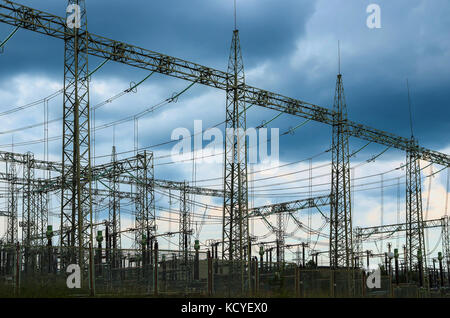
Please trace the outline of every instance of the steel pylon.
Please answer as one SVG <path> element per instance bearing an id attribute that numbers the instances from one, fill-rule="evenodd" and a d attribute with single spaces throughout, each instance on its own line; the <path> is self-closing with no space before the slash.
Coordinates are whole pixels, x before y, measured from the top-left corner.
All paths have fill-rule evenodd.
<path id="1" fill-rule="evenodd" d="M 182 257 L 184 263 L 187 267 L 188 263 L 189 252 L 191 249 L 191 215 L 189 199 L 189 195 L 186 190 L 186 181 L 183 187 L 180 191 L 180 204 L 179 227 L 179 248 L 182 253 L 181 257 Z"/>
<path id="2" fill-rule="evenodd" d="M 332 142 L 332 178 L 331 201 L 330 234 L 330 268 L 350 268 L 352 264 L 353 253 L 352 240 L 351 194 L 350 181 L 350 173 L 349 150 L 347 122 L 347 110 L 342 79 L 342 75 L 338 73 L 335 93 L 334 106 L 335 115 L 333 127 Z"/>
<path id="3" fill-rule="evenodd" d="M 226 114 L 226 133 L 224 167 L 224 193 L 223 228 L 223 243 L 222 258 L 231 261 L 238 266 L 241 276 L 242 288 L 244 288 L 245 262 L 250 263 L 250 253 L 244 253 L 249 246 L 248 217 L 247 219 L 248 207 L 247 157 L 246 128 L 246 118 L 244 94 L 245 82 L 244 66 L 242 57 L 238 30 L 234 30 L 228 66 Z M 231 266 L 231 270 L 235 271 L 235 266 Z"/>
<path id="4" fill-rule="evenodd" d="M 112 252 L 112 262 L 113 268 L 118 268 L 120 265 L 120 256 L 119 252 L 121 248 L 121 237 L 120 233 L 121 229 L 120 214 L 120 199 L 119 195 L 120 187 L 119 179 L 120 175 L 120 170 L 117 164 L 117 158 L 116 147 L 113 145 L 111 158 L 112 170 L 112 176 L 109 181 L 109 205 L 108 232 L 110 237 L 108 238 L 109 242 L 106 243 L 109 248 Z"/>
<path id="5" fill-rule="evenodd" d="M 17 174 L 16 165 L 13 157 L 12 160 L 6 162 L 6 166 L 8 182 L 8 209 L 7 228 L 6 241 L 7 245 L 12 245 L 18 243 L 18 209 L 17 186 L 16 182 L 17 178 Z"/>
<path id="6" fill-rule="evenodd" d="M 60 243 L 62 247 L 68 247 L 65 254 L 65 263 L 69 262 L 79 264 L 82 269 L 87 261 L 86 250 L 92 240 L 92 226 L 89 233 L 89 226 L 92 220 L 91 181 L 90 125 L 89 92 L 88 65 L 88 41 L 86 8 L 84 0 L 69 0 L 67 4 L 79 6 L 81 27 L 72 29 L 65 25 L 65 44 L 63 126 L 62 168 L 61 209 L 61 228 Z M 72 14 L 68 12 L 67 19 Z"/>
<path id="7" fill-rule="evenodd" d="M 407 265 L 410 271 L 416 268 L 423 273 L 421 284 L 426 287 L 428 286 L 428 280 L 426 258 L 426 250 L 424 234 L 423 214 L 422 203 L 421 178 L 421 172 L 419 158 L 416 151 L 417 145 L 416 141 L 412 137 L 410 149 L 406 155 L 406 221 L 407 227 L 406 231 Z M 422 260 L 419 259 L 418 254 L 419 252 L 422 256 Z"/>
<path id="8" fill-rule="evenodd" d="M 154 190 L 154 157 L 152 152 L 143 151 L 137 154 L 137 185 L 136 187 L 137 191 L 136 210 L 135 225 L 136 229 L 135 236 L 135 243 L 137 247 L 141 245 L 143 238 L 147 240 L 146 245 L 150 248 L 151 241 L 156 233 Z"/>

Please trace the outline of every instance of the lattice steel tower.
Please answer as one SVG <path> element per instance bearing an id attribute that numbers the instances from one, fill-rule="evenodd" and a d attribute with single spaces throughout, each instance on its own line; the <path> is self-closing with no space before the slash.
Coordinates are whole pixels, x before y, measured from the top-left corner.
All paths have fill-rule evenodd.
<path id="1" fill-rule="evenodd" d="M 147 240 L 147 247 L 150 247 L 151 241 L 156 233 L 154 191 L 154 156 L 152 152 L 143 151 L 143 152 L 137 154 L 137 161 L 136 182 L 137 184 L 136 189 L 137 191 L 135 225 L 136 229 L 135 234 L 135 244 L 137 248 L 145 237 Z"/>
<path id="2" fill-rule="evenodd" d="M 179 228 L 179 248 L 182 253 L 182 258 L 185 265 L 189 264 L 188 263 L 189 252 L 191 249 L 191 215 L 189 199 L 189 195 L 186 190 L 186 181 L 180 191 L 180 205 Z"/>
<path id="3" fill-rule="evenodd" d="M 223 258 L 231 260 L 244 260 L 244 249 L 247 244 L 248 238 L 248 220 L 246 216 L 248 208 L 247 177 L 246 140 L 245 132 L 246 126 L 246 120 L 244 94 L 243 88 L 245 84 L 244 67 L 240 48 L 239 33 L 237 29 L 233 33 L 233 37 L 228 67 L 228 74 L 232 76 L 227 79 L 226 131 L 225 156 L 225 178 L 224 187 L 226 194 L 224 200 L 224 210 L 223 239 L 224 245 L 223 254 Z"/>
<path id="4" fill-rule="evenodd" d="M 109 248 L 112 250 L 112 263 L 114 268 L 120 267 L 120 258 L 119 251 L 121 248 L 121 237 L 120 232 L 121 228 L 120 215 L 120 199 L 119 195 L 120 187 L 119 181 L 120 171 L 117 165 L 117 158 L 116 147 L 113 145 L 111 159 L 112 167 L 112 177 L 109 182 L 109 208 L 108 229 L 110 237 L 110 242 L 107 243 Z"/>
<path id="5" fill-rule="evenodd" d="M 224 188 L 223 233 L 223 245 L 222 258 L 227 260 L 236 261 L 236 265 L 240 266 L 241 278 L 244 282 L 245 255 L 247 255 L 247 261 L 250 262 L 250 253 L 243 252 L 249 245 L 248 217 L 247 219 L 248 204 L 247 163 L 246 122 L 245 99 L 244 92 L 245 81 L 244 68 L 240 45 L 239 34 L 239 30 L 234 29 L 228 66 L 226 116 L 226 133 L 224 167 Z"/>
<path id="6" fill-rule="evenodd" d="M 419 158 L 415 149 L 418 145 L 412 136 L 410 149 L 407 153 L 406 158 L 406 225 L 407 223 L 406 238 L 407 256 L 408 258 L 407 265 L 411 271 L 417 265 L 418 270 L 422 272 L 423 281 L 419 283 L 428 286 L 428 279 L 426 271 L 426 253 L 424 233 L 423 222 L 422 195 L 421 188 L 421 174 Z M 422 254 L 423 260 L 419 263 L 418 252 Z"/>
<path id="7" fill-rule="evenodd" d="M 88 66 L 88 44 L 86 6 L 84 0 L 69 0 L 68 5 L 75 11 L 68 13 L 67 18 L 72 17 L 80 21 L 80 28 L 75 24 L 74 28 L 65 27 L 65 54 L 64 77 L 64 100 L 63 109 L 64 113 L 63 130 L 62 179 L 61 218 L 61 246 L 69 248 L 67 261 L 78 263 L 81 267 L 86 261 L 83 249 L 88 247 L 92 237 L 92 228 L 88 231 L 92 216 L 91 186 L 90 124 Z"/>
<path id="8" fill-rule="evenodd" d="M 334 119 L 332 139 L 332 173 L 331 206 L 330 229 L 330 268 L 348 268 L 352 266 L 352 256 L 353 258 L 352 238 L 351 199 L 350 175 L 349 148 L 347 122 L 347 109 L 344 92 L 342 77 L 339 71 L 336 86 L 334 104 Z"/>
<path id="9" fill-rule="evenodd" d="M 7 226 L 6 243 L 9 245 L 17 244 L 18 240 L 18 201 L 17 192 L 17 175 L 16 164 L 13 157 L 12 160 L 6 162 L 6 166 L 8 182 L 8 211 Z"/>
<path id="10" fill-rule="evenodd" d="M 30 247 L 33 238 L 42 235 L 42 233 L 37 233 L 36 215 L 37 211 L 36 200 L 36 195 L 34 191 L 33 182 L 35 178 L 35 173 L 33 163 L 34 155 L 29 152 L 25 155 L 25 163 L 23 166 L 23 178 L 26 183 L 23 187 L 22 208 L 22 220 L 19 225 L 22 227 L 22 240 L 25 247 L 24 256 L 25 273 L 34 268 L 34 260 L 30 254 Z"/>
<path id="11" fill-rule="evenodd" d="M 285 215 L 282 211 L 278 211 L 276 215 L 277 219 L 276 237 L 277 251 L 277 257 L 278 267 L 280 268 L 282 267 L 285 260 L 285 223 Z"/>

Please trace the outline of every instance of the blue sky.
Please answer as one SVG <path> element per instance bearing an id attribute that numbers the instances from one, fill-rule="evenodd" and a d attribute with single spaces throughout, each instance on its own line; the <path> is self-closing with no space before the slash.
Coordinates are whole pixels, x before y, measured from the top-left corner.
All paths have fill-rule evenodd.
<path id="1" fill-rule="evenodd" d="M 310 1 L 288 0 L 238 0 L 237 18 L 248 84 L 326 107 L 332 107 L 338 65 L 337 42 L 341 44 L 342 69 L 349 119 L 406 137 L 410 135 L 406 78 L 410 82 L 412 102 L 414 134 L 423 146 L 448 153 L 450 149 L 449 129 L 450 71 L 450 2 L 443 0 L 376 1 L 356 0 L 347 1 L 327 0 Z M 226 71 L 233 26 L 233 1 L 213 0 L 123 1 L 87 0 L 89 27 L 90 32 Z M 62 41 L 20 29 L 0 56 L 0 112 L 43 98 L 62 87 L 64 46 Z M 139 124 L 139 144 L 143 147 L 170 140 L 171 131 L 178 127 L 186 127 L 192 131 L 194 119 L 202 119 L 204 127 L 213 126 L 225 119 L 225 93 L 196 85 L 178 100 L 142 119 Z M 186 87 L 189 83 L 155 74 L 134 94 L 129 94 L 101 108 L 96 114 L 96 125 L 107 123 L 136 113 L 161 101 Z M 280 161 L 287 163 L 310 157 L 327 149 L 331 142 L 331 127 L 317 123 L 309 123 L 292 135 L 280 137 Z M 144 71 L 108 62 L 94 77 L 91 84 L 91 104 L 96 104 L 113 96 L 146 76 Z M 355 223 L 376 225 L 380 217 L 380 189 L 356 194 Z M 0 132 L 0 145 L 11 144 L 12 135 L 1 132 L 41 122 L 43 105 L 3 117 Z M 374 163 L 366 165 L 355 173 L 362 176 L 386 171 L 404 162 L 404 154 L 391 149 Z M 192 163 L 155 167 L 157 177 L 175 180 L 192 179 Z M 119 152 L 133 149 L 133 126 L 131 122 L 115 127 L 116 143 Z M 442 172 L 433 181 L 431 200 L 437 217 L 441 215 L 446 173 Z M 42 1 L 20 0 L 22 4 L 62 16 L 65 11 L 66 1 Z M 111 152 L 113 129 L 109 128 L 96 133 L 96 156 L 107 155 Z M 368 29 L 366 8 L 372 2 L 381 6 L 382 29 Z M 395 221 L 397 192 L 396 187 L 384 189 L 386 218 Z M 248 126 L 254 127 L 276 115 L 273 111 L 257 108 L 248 112 Z M 281 133 L 302 122 L 301 118 L 283 115 L 269 125 L 273 128 L 279 128 Z M 43 127 L 14 132 L 14 143 L 42 138 Z M 383 146 L 369 145 L 354 158 L 354 166 L 382 151 Z M 222 172 L 220 166 L 198 167 L 197 179 L 220 177 Z M 61 116 L 62 96 L 50 101 L 50 119 Z M 42 156 L 43 144 L 14 147 L 17 152 L 33 151 L 38 157 Z M 50 142 L 51 158 L 60 160 L 61 141 Z M 255 198 L 255 204 L 295 199 L 294 197 Z M 50 136 L 61 135 L 61 122 L 50 125 Z M 13 31 L 11 26 L 0 24 L 0 40 Z M 153 149 L 157 156 L 166 154 L 171 150 L 169 146 Z M 314 167 L 330 160 L 329 154 L 314 161 Z M 352 139 L 351 150 L 357 150 L 365 143 Z M 91 69 L 102 62 L 96 58 L 90 58 Z M 398 171 L 383 178 L 401 176 Z M 286 172 L 301 168 L 302 163 Z M 280 182 L 275 179 L 266 184 Z M 159 203 L 167 204 L 162 197 Z M 213 200 L 210 204 L 222 204 Z M 168 162 L 162 159 L 155 163 Z M 0 150 L 11 150 L 10 146 Z"/>

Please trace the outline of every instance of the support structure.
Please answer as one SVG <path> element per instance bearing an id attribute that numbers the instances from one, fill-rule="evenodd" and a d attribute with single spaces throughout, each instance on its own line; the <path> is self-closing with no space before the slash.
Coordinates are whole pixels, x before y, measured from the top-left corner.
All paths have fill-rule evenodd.
<path id="1" fill-rule="evenodd" d="M 118 268 L 120 265 L 120 258 L 119 251 L 121 248 L 121 237 L 120 233 L 121 229 L 120 214 L 120 202 L 119 193 L 120 189 L 119 178 L 119 170 L 116 163 L 117 159 L 116 149 L 113 145 L 111 158 L 112 170 L 112 176 L 109 182 L 109 214 L 107 226 L 108 228 L 107 246 L 112 253 L 112 255 L 107 255 L 111 258 L 112 264 L 112 268 Z"/>
<path id="2" fill-rule="evenodd" d="M 136 216 L 135 223 L 136 230 L 135 235 L 135 242 L 137 246 L 140 246 L 144 237 L 148 240 L 147 245 L 149 245 L 151 238 L 155 236 L 156 232 L 155 215 L 154 188 L 154 166 L 153 153 L 145 151 L 137 154 L 138 163 L 136 180 L 137 184 Z"/>
<path id="3" fill-rule="evenodd" d="M 414 270 L 418 265 L 418 271 L 423 272 L 421 284 L 426 287 L 428 286 L 428 280 L 426 260 L 426 251 L 424 233 L 421 182 L 421 172 L 419 160 L 416 151 L 412 150 L 407 152 L 406 159 L 406 223 L 407 227 L 406 231 L 407 265 L 410 270 Z M 411 149 L 414 149 L 417 145 L 416 141 L 412 138 L 411 143 Z M 423 261 L 419 261 L 418 252 L 423 256 Z"/>
<path id="4" fill-rule="evenodd" d="M 23 185 L 22 210 L 22 220 L 19 225 L 22 229 L 22 241 L 26 250 L 31 244 L 31 238 L 37 234 L 35 229 L 37 224 L 35 218 L 36 213 L 35 194 L 33 190 L 33 186 L 32 182 L 35 178 L 34 174 L 34 169 L 31 163 L 34 155 L 30 152 L 26 154 L 26 162 L 23 168 L 23 179 L 27 183 Z M 27 257 L 27 253 L 25 253 L 25 257 Z"/>
<path id="5" fill-rule="evenodd" d="M 443 252 L 443 256 L 446 270 L 447 269 L 448 275 L 450 272 L 450 246 L 449 225 L 449 217 L 447 216 L 443 219 L 442 224 L 442 238 Z M 450 276 L 447 278 L 450 279 Z"/>
<path id="6" fill-rule="evenodd" d="M 240 45 L 239 34 L 239 30 L 234 30 L 228 67 L 228 71 L 229 75 L 227 79 L 226 130 L 225 155 L 224 162 L 224 192 L 223 231 L 223 245 L 222 258 L 231 261 L 237 261 L 236 263 L 240 268 L 242 287 L 244 289 L 245 262 L 250 263 L 250 253 L 243 252 L 248 246 L 249 241 L 248 220 L 247 216 L 248 208 L 247 159 L 246 126 L 246 118 L 244 94 L 245 79 L 243 62 Z M 235 270 L 232 265 L 231 274 Z M 247 260 L 244 259 L 247 254 Z"/>
<path id="7" fill-rule="evenodd" d="M 179 227 L 179 248 L 181 252 L 181 258 L 186 266 L 187 266 L 189 259 L 189 253 L 191 249 L 191 213 L 190 209 L 189 196 L 186 190 L 186 181 L 185 186 L 180 192 L 180 204 Z"/>
<path id="8" fill-rule="evenodd" d="M 234 30 L 228 72 L 224 72 L 92 34 L 87 33 L 85 0 L 69 0 L 68 4 L 79 7 L 81 25 L 71 29 L 65 24 L 68 20 L 8 1 L 0 1 L 0 22 L 48 35 L 65 41 L 63 146 L 61 176 L 47 183 L 52 190 L 61 189 L 61 213 L 60 242 L 68 256 L 60 266 L 76 262 L 85 269 L 86 256 L 84 250 L 92 240 L 92 208 L 91 177 L 106 178 L 113 190 L 108 191 L 111 200 L 108 230 L 114 237 L 120 231 L 119 214 L 121 197 L 133 198 L 136 203 L 136 242 L 155 237 L 156 231 L 154 201 L 154 185 L 169 189 L 181 189 L 184 194 L 180 226 L 186 255 L 189 250 L 187 234 L 190 228 L 187 193 L 208 193 L 208 195 L 224 197 L 223 223 L 223 259 L 233 262 L 239 266 L 232 266 L 229 273 L 240 273 L 243 291 L 246 266 L 250 266 L 251 250 L 246 249 L 251 245 L 248 228 L 248 220 L 251 215 L 248 206 L 246 124 L 245 104 L 256 105 L 277 111 L 331 125 L 333 129 L 331 209 L 330 222 L 330 268 L 350 268 L 353 263 L 352 217 L 349 152 L 348 138 L 352 136 L 407 152 L 406 205 L 407 261 L 411 270 L 417 265 L 423 274 L 424 285 L 428 286 L 424 233 L 425 223 L 423 218 L 419 159 L 443 165 L 450 166 L 450 156 L 421 147 L 415 141 L 359 124 L 348 120 L 342 80 L 342 75 L 338 73 L 334 106 L 332 110 L 246 85 L 238 31 Z M 227 131 L 224 167 L 224 191 L 196 188 L 165 180 L 155 181 L 153 170 L 153 154 L 138 154 L 137 176 L 122 174 L 118 171 L 131 172 L 118 163 L 113 150 L 113 163 L 91 169 L 89 115 L 88 54 L 147 70 L 220 89 L 227 92 L 226 125 Z M 35 237 L 42 236 L 48 207 L 42 195 L 49 193 L 35 188 L 34 172 L 36 161 L 28 155 L 24 161 L 23 180 L 17 178 L 16 164 L 14 160 L 7 164 L 8 196 L 8 216 L 7 243 L 14 244 L 18 241 L 17 218 L 18 184 L 22 185 L 23 201 L 23 239 L 26 246 L 33 244 Z M 444 251 L 449 267 L 450 257 L 447 219 L 443 235 Z M 283 216 L 279 212 L 277 239 L 284 247 Z M 137 193 L 119 193 L 119 183 L 137 186 Z M 301 201 L 284 204 L 294 208 L 319 205 Z M 270 208 L 266 206 L 255 209 L 255 215 L 261 215 Z M 270 213 L 278 213 L 273 205 Z M 420 259 L 420 254 L 424 256 L 423 263 Z"/>
<path id="9" fill-rule="evenodd" d="M 22 230 L 22 240 L 24 248 L 24 256 L 25 272 L 31 271 L 36 265 L 31 252 L 32 237 L 37 235 L 36 213 L 37 215 L 36 206 L 36 201 L 35 203 L 36 196 L 33 190 L 33 186 L 32 182 L 35 178 L 34 173 L 34 169 L 31 163 L 34 156 L 31 152 L 26 153 L 26 163 L 23 167 L 23 178 L 26 183 L 23 187 L 22 208 L 22 220 L 19 224 Z"/>
<path id="10" fill-rule="evenodd" d="M 7 232 L 6 241 L 7 245 L 15 245 L 18 241 L 18 202 L 16 197 L 18 192 L 16 182 L 17 174 L 15 161 L 13 160 L 6 162 L 7 175 L 8 185 L 8 209 L 7 228 Z"/>
<path id="11" fill-rule="evenodd" d="M 36 222 L 35 233 L 32 239 L 32 245 L 39 246 L 45 246 L 47 242 L 44 236 L 47 230 L 48 223 L 49 205 L 49 193 L 42 191 L 35 192 L 36 197 L 37 195 L 36 201 L 37 205 L 35 217 Z"/>
<path id="12" fill-rule="evenodd" d="M 85 0 L 69 0 L 67 4 L 79 7 L 79 19 L 82 27 L 77 28 L 76 22 L 73 30 L 66 26 L 64 39 L 65 45 L 64 84 L 63 125 L 62 177 L 61 204 L 61 231 L 60 242 L 62 247 L 68 247 L 66 262 L 77 263 L 83 268 L 87 261 L 87 253 L 83 253 L 92 243 L 92 226 L 89 233 L 89 226 L 92 216 L 91 186 L 90 121 L 89 110 L 88 51 L 87 21 Z M 72 13 L 68 13 L 68 19 Z"/>
<path id="13" fill-rule="evenodd" d="M 276 233 L 277 255 L 277 261 L 279 268 L 284 263 L 285 259 L 285 214 L 287 213 L 277 213 L 277 229 Z"/>
<path id="14" fill-rule="evenodd" d="M 347 121 L 347 110 L 342 79 L 342 75 L 338 74 L 337 79 L 334 106 L 334 119 L 332 141 L 332 168 L 331 203 L 330 228 L 330 268 L 349 268 L 352 264 L 353 251 L 352 242 L 352 231 L 350 174 L 349 151 Z"/>

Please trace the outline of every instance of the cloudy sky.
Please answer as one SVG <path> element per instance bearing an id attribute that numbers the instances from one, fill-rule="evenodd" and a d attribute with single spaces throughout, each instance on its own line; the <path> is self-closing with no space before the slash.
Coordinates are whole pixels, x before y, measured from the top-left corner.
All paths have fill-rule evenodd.
<path id="1" fill-rule="evenodd" d="M 410 137 L 410 129 L 406 78 L 410 84 L 414 135 L 423 146 L 450 154 L 449 128 L 450 72 L 450 4 L 445 0 L 379 0 L 375 1 L 361 0 L 340 1 L 334 0 L 301 1 L 297 0 L 238 0 L 237 20 L 248 84 L 332 109 L 338 62 L 338 40 L 341 47 L 341 66 L 349 116 L 351 120 L 406 137 Z M 233 28 L 233 0 L 171 0 L 87 1 L 89 30 L 93 33 L 222 70 L 226 70 Z M 267 128 L 279 128 L 280 169 L 270 169 L 265 162 L 250 166 L 251 204 L 256 206 L 329 193 L 330 167 L 331 128 L 322 124 L 309 122 L 291 134 L 281 134 L 302 123 L 304 119 L 283 114 L 269 124 Z M 214 89 L 195 85 L 179 98 L 177 103 L 169 103 L 139 119 L 139 147 L 154 151 L 156 178 L 194 182 L 201 186 L 221 189 L 223 172 L 220 163 L 199 163 L 200 159 L 171 164 L 170 152 L 174 143 L 156 147 L 150 147 L 170 140 L 174 129 L 182 127 L 194 132 L 194 120 L 203 120 L 203 129 L 217 125 L 225 120 L 225 93 Z M 20 29 L 6 46 L 0 57 L 0 113 L 45 98 L 63 87 L 64 46 L 62 41 Z M 404 196 L 404 170 L 398 169 L 405 161 L 404 153 L 390 149 L 369 164 L 368 159 L 385 151 L 385 147 L 371 144 L 352 157 L 354 177 L 353 209 L 354 227 L 394 223 L 405 219 Z M 189 83 L 155 74 L 136 90 L 99 108 L 94 115 L 97 127 L 134 115 L 163 101 L 186 88 Z M 44 138 L 44 102 L 22 111 L 1 115 L 0 150 L 22 152 L 32 151 L 38 159 L 44 157 L 44 143 L 27 143 Z M 109 62 L 94 75 L 91 82 L 91 105 L 97 105 L 128 88 L 131 82 L 138 82 L 149 74 L 141 70 Z M 133 155 L 134 121 L 95 130 L 95 163 L 108 161 L 114 141 L 121 158 Z M 221 200 L 196 196 L 194 226 L 202 243 L 220 237 Z M 427 218 L 441 218 L 445 213 L 447 170 L 423 180 L 423 207 Z M 176 231 L 179 203 L 175 197 L 170 203 L 166 192 L 158 189 L 157 198 L 159 232 Z M 327 239 L 295 228 L 291 219 L 287 224 L 288 242 L 293 244 L 309 237 L 316 250 L 327 251 Z M 327 235 L 329 226 L 318 211 L 303 211 L 296 214 L 302 222 Z M 22 4 L 61 16 L 65 14 L 66 1 L 41 1 L 21 0 Z M 62 122 L 56 121 L 49 125 L 51 160 L 60 160 Z M 255 127 L 277 116 L 276 112 L 253 106 L 247 113 L 248 127 Z M 375 2 L 381 6 L 381 29 L 369 29 L 366 25 L 368 5 Z M 59 119 L 62 113 L 62 94 L 49 101 L 49 119 Z M 369 243 L 364 246 L 376 252 L 385 251 L 387 241 L 401 248 L 404 238 L 391 237 L 378 244 Z M 272 241 L 274 236 L 267 236 L 269 229 L 260 221 L 253 221 L 251 230 L 264 241 Z M 429 230 L 429 245 L 434 255 L 440 250 L 438 230 Z M 423 162 L 423 177 L 444 168 Z M 123 228 L 132 226 L 132 210 L 123 209 Z M 0 41 L 15 28 L 0 23 Z M 54 214 L 50 220 L 57 226 L 58 199 L 51 200 Z M 350 152 L 357 151 L 367 143 L 351 139 Z M 90 70 L 103 62 L 100 58 L 89 58 Z M 179 238 L 171 237 L 171 247 L 175 248 Z M 97 219 L 105 219 L 104 212 L 98 211 Z M 285 256 L 293 258 L 295 248 Z M 203 215 L 210 216 L 202 226 Z M 170 224 L 164 220 L 169 217 L 175 221 Z M 310 185 L 310 166 L 313 178 Z M 33 128 L 21 129 L 36 124 Z"/>

